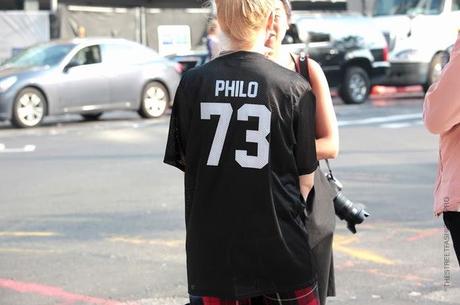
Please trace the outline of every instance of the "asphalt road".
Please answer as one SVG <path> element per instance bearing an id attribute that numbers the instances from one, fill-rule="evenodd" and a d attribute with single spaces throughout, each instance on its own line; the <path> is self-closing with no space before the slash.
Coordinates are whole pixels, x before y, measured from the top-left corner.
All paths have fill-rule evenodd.
<path id="1" fill-rule="evenodd" d="M 186 288 L 182 173 L 161 163 L 168 126 L 168 118 L 146 121 L 131 113 L 106 114 L 100 122 L 82 122 L 78 115 L 48 119 L 43 127 L 29 130 L 16 130 L 3 123 L 0 128 L 0 305 L 177 305 L 186 303 Z M 444 251 L 444 234 L 442 222 L 434 217 L 432 211 L 432 193 L 437 161 L 437 138 L 424 131 L 421 119 L 422 94 L 377 97 L 365 105 L 346 106 L 337 101 L 336 109 L 341 127 L 341 156 L 332 163 L 337 176 L 345 185 L 344 194 L 354 201 L 365 203 L 372 215 L 355 235 L 350 234 L 343 223 L 338 222 L 334 245 L 338 296 L 328 302 L 337 305 L 361 305 L 370 304 L 400 305 L 423 304 L 437 305 L 460 304 L 460 271 L 452 250 Z M 447 254 L 451 261 L 444 267 Z M 451 277 L 445 281 L 446 271 Z"/>

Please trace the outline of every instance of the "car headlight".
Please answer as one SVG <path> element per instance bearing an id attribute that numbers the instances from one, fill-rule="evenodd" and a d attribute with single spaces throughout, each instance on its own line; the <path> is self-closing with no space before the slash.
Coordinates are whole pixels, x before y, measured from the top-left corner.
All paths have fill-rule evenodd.
<path id="1" fill-rule="evenodd" d="M 0 92 L 5 92 L 10 88 L 17 82 L 18 78 L 15 76 L 10 76 L 12 77 L 7 77 L 7 78 L 0 81 Z"/>

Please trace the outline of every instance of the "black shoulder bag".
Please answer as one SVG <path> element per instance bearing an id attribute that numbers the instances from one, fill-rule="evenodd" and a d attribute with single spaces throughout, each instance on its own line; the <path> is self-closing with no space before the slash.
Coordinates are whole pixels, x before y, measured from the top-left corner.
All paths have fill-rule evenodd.
<path id="1" fill-rule="evenodd" d="M 321 305 L 326 304 L 326 296 L 336 296 L 332 246 L 335 227 L 335 219 L 334 200 L 337 195 L 337 190 L 333 188 L 320 167 L 315 171 L 314 182 L 314 187 L 310 194 L 305 214 L 306 214 L 305 223 L 309 238 L 309 242 L 312 253 L 313 263 L 317 271 L 318 289 L 320 301 Z M 310 82 L 310 77 L 308 67 L 308 59 L 305 54 L 301 54 L 299 59 L 296 63 L 297 70 L 306 80 Z"/>

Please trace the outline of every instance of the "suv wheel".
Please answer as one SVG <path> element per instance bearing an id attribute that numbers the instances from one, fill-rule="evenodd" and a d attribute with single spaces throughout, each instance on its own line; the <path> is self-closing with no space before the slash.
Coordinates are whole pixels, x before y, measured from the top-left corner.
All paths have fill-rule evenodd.
<path id="1" fill-rule="evenodd" d="M 438 81 L 441 75 L 442 70 L 448 62 L 449 60 L 449 54 L 446 52 L 442 52 L 437 54 L 433 57 L 433 58 L 430 64 L 429 71 L 429 73 L 427 81 L 423 86 L 424 91 L 427 92 L 430 86 L 434 83 Z"/>
<path id="2" fill-rule="evenodd" d="M 38 90 L 34 88 L 29 87 L 22 90 L 17 95 L 13 104 L 12 120 L 11 121 L 14 126 L 20 128 L 25 128 L 36 127 L 42 122 L 46 112 L 46 102 L 45 98 L 42 93 Z"/>
<path id="3" fill-rule="evenodd" d="M 364 103 L 368 99 L 370 92 L 371 87 L 370 80 L 368 73 L 362 68 L 358 66 L 351 66 L 346 69 L 343 83 L 339 91 L 339 94 L 345 104 L 359 104 Z"/>

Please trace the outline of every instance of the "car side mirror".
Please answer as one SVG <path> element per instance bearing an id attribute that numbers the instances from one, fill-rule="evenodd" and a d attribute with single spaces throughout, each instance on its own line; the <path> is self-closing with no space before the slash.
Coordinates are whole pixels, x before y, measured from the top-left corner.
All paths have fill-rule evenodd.
<path id="1" fill-rule="evenodd" d="M 407 15 L 410 20 L 411 20 L 415 19 L 419 14 L 415 11 L 411 11 L 413 12 L 409 12 Z"/>
<path id="2" fill-rule="evenodd" d="M 72 68 L 79 66 L 80 65 L 76 62 L 72 61 L 70 62 L 65 66 L 63 71 L 65 72 L 63 73 L 66 73 Z"/>

